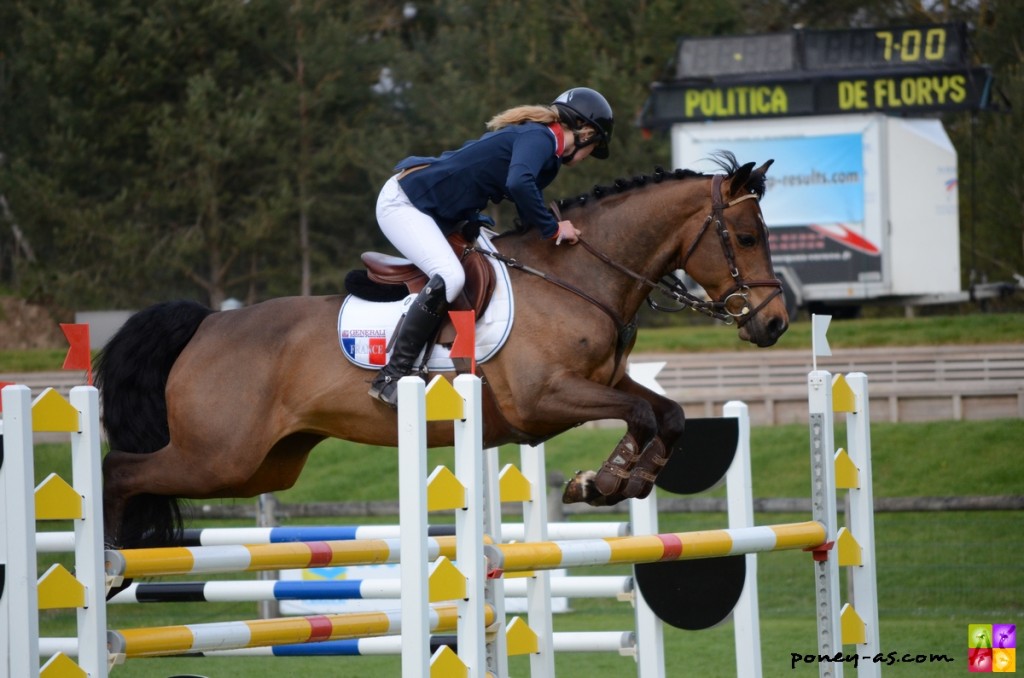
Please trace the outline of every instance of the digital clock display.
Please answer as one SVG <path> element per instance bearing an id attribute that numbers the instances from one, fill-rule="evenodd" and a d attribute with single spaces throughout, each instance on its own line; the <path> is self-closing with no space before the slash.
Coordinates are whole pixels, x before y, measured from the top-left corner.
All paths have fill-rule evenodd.
<path id="1" fill-rule="evenodd" d="M 676 78 L 683 79 L 716 77 L 724 75 L 780 73 L 793 70 L 796 66 L 796 42 L 794 33 L 741 36 L 687 38 L 679 41 Z"/>
<path id="2" fill-rule="evenodd" d="M 645 127 L 658 128 L 682 122 L 881 112 L 903 115 L 942 111 L 987 109 L 993 81 L 990 67 L 970 65 L 967 28 L 962 22 L 929 25 L 828 30 L 795 29 L 786 33 L 733 36 L 683 37 L 677 44 L 675 80 L 655 82 L 641 117 Z"/>
<path id="3" fill-rule="evenodd" d="M 941 24 L 895 28 L 874 28 L 818 31 L 812 30 L 804 31 L 802 37 L 803 64 L 807 70 L 828 70 L 862 68 L 887 68 L 961 65 L 966 63 L 966 36 L 963 24 Z"/>

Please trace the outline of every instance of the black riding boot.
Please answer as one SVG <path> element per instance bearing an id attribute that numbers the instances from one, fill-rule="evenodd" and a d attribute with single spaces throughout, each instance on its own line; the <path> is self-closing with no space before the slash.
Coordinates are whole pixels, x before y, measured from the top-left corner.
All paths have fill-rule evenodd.
<path id="1" fill-rule="evenodd" d="M 386 366 L 379 371 L 371 384 L 369 395 L 380 400 L 392 407 L 397 407 L 398 396 L 397 392 L 398 380 L 411 373 L 415 361 L 427 342 L 436 332 L 445 316 L 447 306 L 445 282 L 440 275 L 434 275 L 413 301 L 394 339 L 391 357 Z"/>

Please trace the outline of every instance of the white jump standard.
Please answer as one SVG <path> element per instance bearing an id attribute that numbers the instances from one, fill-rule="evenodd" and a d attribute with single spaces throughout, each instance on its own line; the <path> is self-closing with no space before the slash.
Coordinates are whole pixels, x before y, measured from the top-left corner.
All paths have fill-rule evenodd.
<path id="1" fill-rule="evenodd" d="M 661 626 L 646 626 L 644 590 L 659 583 L 641 576 L 647 563 L 673 563 L 688 568 L 701 559 L 717 569 L 730 562 L 749 563 L 755 553 L 797 549 L 812 551 L 819 655 L 834 656 L 853 643 L 861 656 L 879 652 L 870 479 L 870 441 L 866 376 L 852 373 L 847 379 L 814 369 L 808 376 L 813 516 L 811 521 L 749 527 L 741 520 L 728 529 L 656 534 L 622 534 L 622 524 L 605 523 L 583 538 L 566 538 L 573 530 L 552 530 L 559 538 L 549 540 L 537 497 L 545 492 L 543 453 L 523 458 L 528 477 L 523 521 L 514 544 L 502 540 L 497 450 L 482 450 L 481 381 L 470 374 L 433 382 L 430 388 L 411 376 L 399 384 L 401 528 L 361 526 L 254 532 L 209 531 L 197 541 L 210 545 L 102 551 L 99 473 L 98 397 L 92 386 L 73 389 L 70 403 L 48 390 L 32 405 L 26 387 L 3 388 L 2 516 L 6 529 L 0 536 L 0 559 L 7 576 L 0 607 L 4 677 L 107 676 L 111 666 L 127 658 L 181 654 L 292 656 L 402 653 L 403 676 L 465 675 L 469 678 L 508 678 L 508 654 L 531 654 L 531 676 L 545 678 L 554 675 L 554 651 L 617 651 L 635 656 L 640 677 L 664 675 Z M 114 630 L 107 629 L 105 590 L 129 578 L 401 562 L 402 581 L 282 582 L 265 581 L 134 583 L 110 602 L 282 600 L 317 597 L 402 599 L 402 610 Z M 554 633 L 543 600 L 562 595 L 631 597 L 637 606 L 637 632 Z M 33 492 L 33 431 L 62 431 L 71 434 L 74 486 L 52 475 Z M 426 475 L 426 421 L 454 422 L 456 473 Z M 77 638 L 39 638 L 38 610 L 77 608 Z M 549 570 L 612 564 L 634 564 L 634 577 L 549 577 Z M 74 574 L 56 565 L 37 580 L 37 552 L 75 550 Z M 526 593 L 529 603 L 529 625 L 518 618 L 506 623 L 505 595 Z M 427 526 L 427 510 L 455 510 L 455 536 Z M 851 566 L 857 600 L 840 607 L 839 566 Z M 36 519 L 74 520 L 75 531 L 46 536 L 35 530 Z M 833 413 L 846 412 L 849 450 L 834 452 Z M 839 528 L 836 512 L 836 488 L 850 490 L 850 523 Z M 655 531 L 656 523 L 633 506 L 635 531 Z M 820 662 L 821 677 L 841 678 L 842 663 Z M 879 676 L 878 665 L 863 664 L 858 676 Z M 259 544 L 230 544 L 246 534 Z M 533 573 L 532 577 L 505 579 L 511 573 Z M 760 653 L 756 630 L 749 643 Z M 736 608 L 739 617 L 755 608 Z M 749 675 L 761 674 L 756 661 Z"/>

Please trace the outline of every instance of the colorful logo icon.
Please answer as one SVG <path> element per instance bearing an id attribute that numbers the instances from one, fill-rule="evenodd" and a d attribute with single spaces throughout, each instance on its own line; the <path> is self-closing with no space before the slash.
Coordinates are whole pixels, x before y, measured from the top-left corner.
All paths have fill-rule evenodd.
<path id="1" fill-rule="evenodd" d="M 1016 673 L 1016 624 L 969 624 L 968 629 L 968 672 L 1001 673 Z"/>

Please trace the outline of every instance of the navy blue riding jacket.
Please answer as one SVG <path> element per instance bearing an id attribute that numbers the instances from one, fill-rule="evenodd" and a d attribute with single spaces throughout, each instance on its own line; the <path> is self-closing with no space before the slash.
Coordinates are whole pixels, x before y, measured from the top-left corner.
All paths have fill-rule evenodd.
<path id="1" fill-rule="evenodd" d="M 395 166 L 398 171 L 421 165 L 427 166 L 403 177 L 400 184 L 413 205 L 434 218 L 444 234 L 452 233 L 460 221 L 474 221 L 478 212 L 486 207 L 489 201 L 497 204 L 507 197 L 513 201 L 524 226 L 540 228 L 543 237 L 553 237 L 557 232 L 557 221 L 545 205 L 542 190 L 554 180 L 562 164 L 553 130 L 541 123 L 527 122 L 487 133 L 477 140 L 468 141 L 458 150 L 444 152 L 440 157 L 408 157 Z"/>

